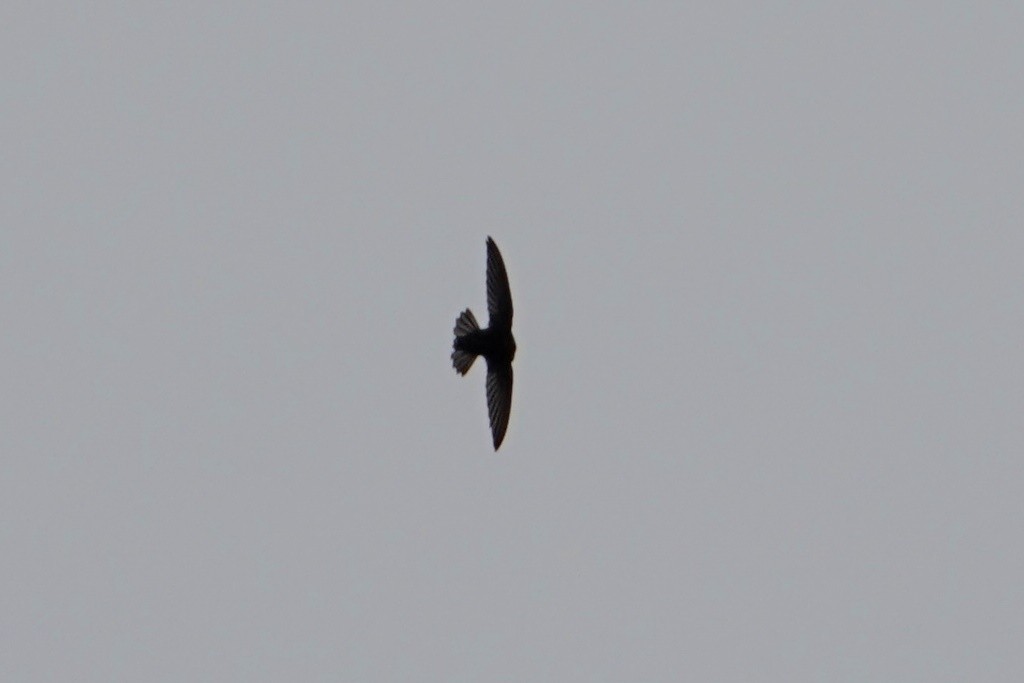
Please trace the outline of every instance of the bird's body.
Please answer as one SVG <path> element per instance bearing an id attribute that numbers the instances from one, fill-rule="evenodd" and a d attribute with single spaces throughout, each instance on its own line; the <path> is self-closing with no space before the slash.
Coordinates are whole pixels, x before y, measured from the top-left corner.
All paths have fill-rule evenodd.
<path id="1" fill-rule="evenodd" d="M 510 331 L 488 328 L 478 329 L 462 336 L 456 336 L 452 349 L 476 356 L 483 356 L 489 365 L 496 364 L 510 364 L 514 358 L 516 347 L 514 339 Z"/>
<path id="2" fill-rule="evenodd" d="M 487 364 L 486 390 L 492 438 L 495 451 L 501 444 L 507 428 L 510 412 L 513 381 L 512 364 L 517 349 L 511 329 L 513 311 L 509 283 L 502 257 L 492 238 L 487 238 L 487 285 L 489 321 L 488 328 L 481 328 L 470 310 L 466 309 L 456 320 L 452 355 L 453 367 L 464 376 L 478 356 L 483 356 Z"/>

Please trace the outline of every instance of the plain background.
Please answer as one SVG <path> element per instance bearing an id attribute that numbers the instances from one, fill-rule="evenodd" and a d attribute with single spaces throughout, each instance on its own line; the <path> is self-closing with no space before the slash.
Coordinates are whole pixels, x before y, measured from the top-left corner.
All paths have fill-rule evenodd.
<path id="1" fill-rule="evenodd" d="M 1019 681 L 1024 675 L 1024 316 L 1021 269 L 1024 258 L 1024 13 L 1011 3 L 472 3 L 12 3 L 0 10 L 0 420 L 0 678 L 6 681 Z M 498 241 L 511 275 L 518 349 L 512 423 L 500 453 L 491 451 L 481 368 L 459 379 L 448 360 L 454 316 L 467 305 L 484 317 L 484 237 Z"/>

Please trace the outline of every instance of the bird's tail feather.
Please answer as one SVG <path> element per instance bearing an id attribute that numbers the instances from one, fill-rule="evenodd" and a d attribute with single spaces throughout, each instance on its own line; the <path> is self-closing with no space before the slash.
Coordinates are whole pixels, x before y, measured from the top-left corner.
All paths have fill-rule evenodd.
<path id="1" fill-rule="evenodd" d="M 475 360 L 476 354 L 457 348 L 458 344 L 458 339 L 474 332 L 479 331 L 479 326 L 474 316 L 470 310 L 466 309 L 457 319 L 453 330 L 456 337 L 455 345 L 456 347 L 451 356 L 454 368 L 461 374 L 464 375 L 468 372 Z"/>
<path id="2" fill-rule="evenodd" d="M 467 309 L 458 316 L 453 332 L 456 336 L 460 337 L 480 329 L 479 325 L 470 309 Z"/>

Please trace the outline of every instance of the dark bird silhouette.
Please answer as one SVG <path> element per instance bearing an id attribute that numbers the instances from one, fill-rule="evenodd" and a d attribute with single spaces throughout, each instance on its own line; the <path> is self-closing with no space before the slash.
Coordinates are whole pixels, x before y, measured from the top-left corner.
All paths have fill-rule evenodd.
<path id="1" fill-rule="evenodd" d="M 490 424 L 494 449 L 499 449 L 505 435 L 510 415 L 513 381 L 512 363 L 517 348 L 511 330 L 513 313 L 513 308 L 508 277 L 502 257 L 493 239 L 487 237 L 487 292 L 489 319 L 487 328 L 481 329 L 472 312 L 468 308 L 459 315 L 455 323 L 452 359 L 453 365 L 458 373 L 465 375 L 478 356 L 484 356 L 487 366 L 486 391 Z"/>

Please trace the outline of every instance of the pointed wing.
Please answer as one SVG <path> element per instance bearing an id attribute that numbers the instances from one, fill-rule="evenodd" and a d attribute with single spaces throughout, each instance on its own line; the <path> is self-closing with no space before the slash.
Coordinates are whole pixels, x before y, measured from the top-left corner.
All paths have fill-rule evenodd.
<path id="1" fill-rule="evenodd" d="M 487 291 L 489 318 L 489 324 L 492 328 L 496 326 L 511 330 L 513 308 L 508 277 L 502 257 L 494 240 L 488 236 L 487 243 Z"/>
<path id="2" fill-rule="evenodd" d="M 486 381 L 486 389 L 489 417 L 494 447 L 497 451 L 503 440 L 508 425 L 511 405 L 513 381 L 513 373 L 511 363 L 493 365 L 489 363 Z"/>

